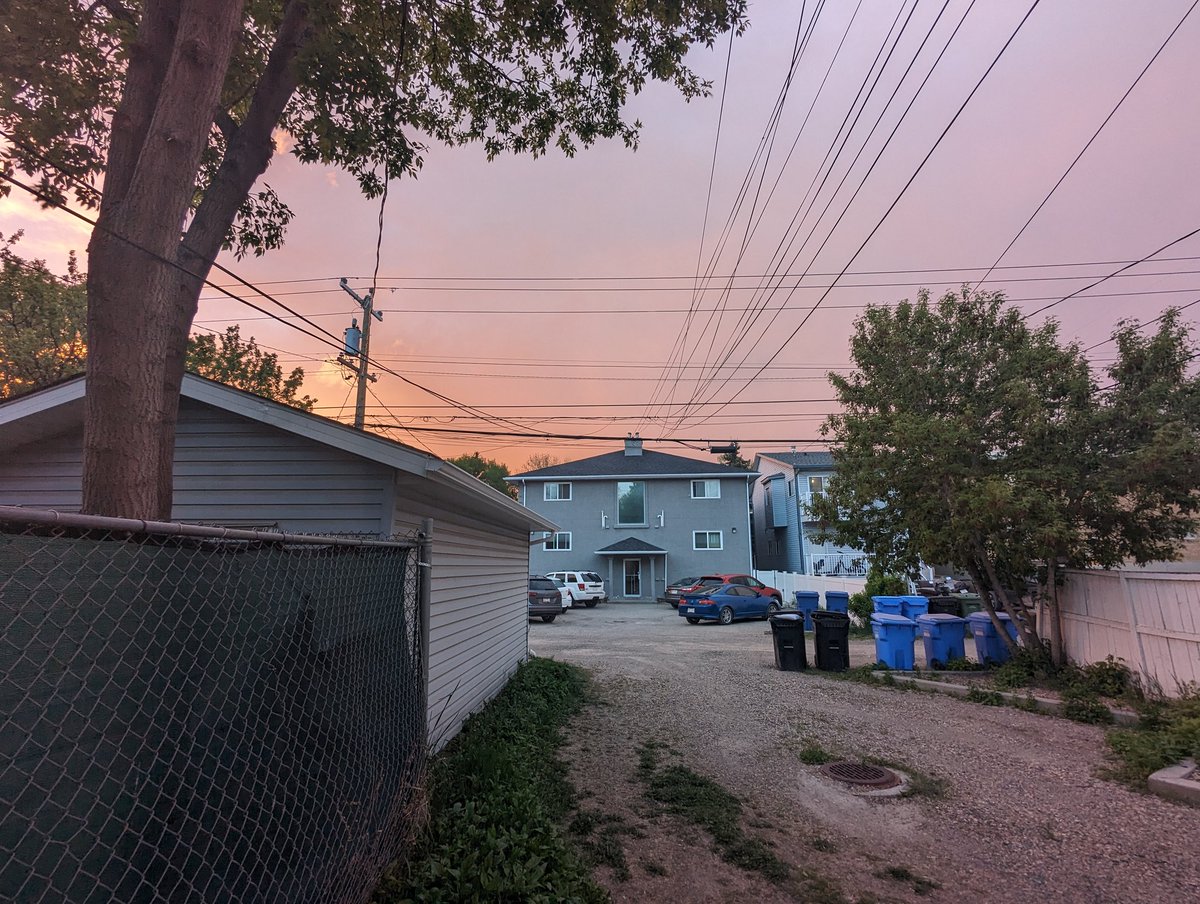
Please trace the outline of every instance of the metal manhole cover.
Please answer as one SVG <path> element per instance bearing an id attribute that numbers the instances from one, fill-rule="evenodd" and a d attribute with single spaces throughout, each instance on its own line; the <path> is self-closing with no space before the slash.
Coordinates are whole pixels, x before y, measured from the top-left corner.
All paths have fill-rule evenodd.
<path id="1" fill-rule="evenodd" d="M 885 768 L 873 765 L 853 762 L 837 762 L 823 766 L 820 771 L 828 777 L 849 784 L 874 788 L 890 787 L 900 783 L 896 774 Z"/>

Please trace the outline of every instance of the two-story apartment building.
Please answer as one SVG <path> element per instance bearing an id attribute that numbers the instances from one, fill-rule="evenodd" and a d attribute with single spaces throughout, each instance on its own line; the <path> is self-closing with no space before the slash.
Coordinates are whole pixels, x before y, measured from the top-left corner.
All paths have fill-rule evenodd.
<path id="1" fill-rule="evenodd" d="M 752 493 L 755 531 L 755 562 L 758 569 L 817 575 L 866 575 L 867 557 L 862 551 L 816 540 L 817 524 L 811 513 L 812 500 L 823 493 L 827 482 L 836 473 L 833 458 L 830 452 L 790 452 L 766 452 L 755 457 L 754 468 L 759 474 Z"/>
<path id="2" fill-rule="evenodd" d="M 594 571 L 605 578 L 611 599 L 652 601 L 663 596 L 667 583 L 677 577 L 728 572 L 746 573 L 752 568 L 749 493 L 755 472 L 733 469 L 718 463 L 644 449 L 641 439 L 630 437 L 622 450 L 507 477 L 519 489 L 519 502 L 558 526 L 559 530 L 531 547 L 530 572 L 543 573 L 573 569 Z"/>

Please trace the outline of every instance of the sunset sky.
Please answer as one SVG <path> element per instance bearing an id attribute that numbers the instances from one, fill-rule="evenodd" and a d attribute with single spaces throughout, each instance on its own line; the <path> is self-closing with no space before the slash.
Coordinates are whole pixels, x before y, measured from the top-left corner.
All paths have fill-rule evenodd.
<path id="1" fill-rule="evenodd" d="M 741 440 L 744 452 L 821 448 L 819 425 L 832 406 L 826 371 L 847 367 L 851 324 L 866 303 L 895 302 L 927 286 L 935 295 L 984 276 L 1176 28 L 1183 24 L 985 284 L 1032 313 L 1200 228 L 1200 11 L 1186 16 L 1194 0 L 1042 0 L 948 131 L 942 135 L 1029 8 L 1030 0 L 838 0 L 829 3 L 751 2 L 748 32 L 691 54 L 690 64 L 714 83 L 712 97 L 687 104 L 673 91 L 655 85 L 631 102 L 630 115 L 645 123 L 637 152 L 606 142 L 575 157 L 485 159 L 481 147 L 432 148 L 419 178 L 392 183 L 387 209 L 372 356 L 414 382 L 491 416 L 484 420 L 380 371 L 366 419 L 387 435 L 447 457 L 477 450 L 519 471 L 533 452 L 575 459 L 611 450 L 628 431 L 639 431 L 649 448 L 706 458 L 705 444 Z M 339 337 L 358 310 L 336 283 L 342 275 L 365 294 L 374 265 L 378 202 L 364 199 L 346 173 L 305 165 L 281 152 L 264 177 L 297 213 L 284 248 L 263 258 L 221 262 Z M 1154 319 L 1165 307 L 1200 301 L 1199 234 L 1033 318 L 1057 317 L 1067 338 L 1099 344 L 1122 318 Z M 231 322 L 307 374 L 305 390 L 319 399 L 318 413 L 349 421 L 354 400 L 329 347 L 209 290 L 203 294 L 195 329 L 221 330 Z M 0 232 L 26 229 L 19 252 L 62 268 L 67 250 L 86 248 L 86 226 L 16 195 L 0 201 Z M 822 9 L 790 84 L 772 141 L 771 114 L 787 77 L 802 6 L 806 31 L 816 8 Z M 527 438 L 460 435 L 455 430 L 526 432 Z M 1110 342 L 1088 352 L 1100 366 L 1113 355 Z M 547 440 L 546 433 L 594 436 L 586 441 Z M 876 84 L 874 75 L 904 28 Z"/>

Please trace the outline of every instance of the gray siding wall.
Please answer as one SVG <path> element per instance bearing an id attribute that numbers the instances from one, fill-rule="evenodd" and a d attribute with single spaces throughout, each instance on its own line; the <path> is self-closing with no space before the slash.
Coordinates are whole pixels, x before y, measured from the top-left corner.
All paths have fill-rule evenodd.
<path id="1" fill-rule="evenodd" d="M 390 533 L 392 469 L 280 430 L 186 399 L 181 401 L 175 456 L 174 520 L 238 526 L 276 526 L 283 531 L 304 533 Z M 77 512 L 81 504 L 82 432 L 76 431 L 17 449 L 0 460 L 0 503 Z"/>
<path id="2" fill-rule="evenodd" d="M 422 518 L 432 518 L 432 550 L 428 719 L 430 740 L 436 750 L 457 734 L 465 720 L 499 692 L 528 653 L 527 585 L 529 569 L 529 530 L 508 528 L 447 508 L 407 475 L 399 475 L 396 490 L 395 530 L 399 533 L 420 530 Z"/>
<path id="3" fill-rule="evenodd" d="M 755 517 L 755 567 L 761 570 L 802 572 L 801 545 L 802 541 L 792 467 L 764 458 L 758 461 L 757 468 L 761 475 L 755 482 L 752 489 Z M 781 475 L 774 479 L 766 480 L 773 475 Z"/>
<path id="4" fill-rule="evenodd" d="M 525 486 L 524 505 L 572 533 L 571 550 L 546 550 L 540 544 L 531 547 L 530 567 L 536 574 L 571 569 L 594 570 L 606 579 L 610 598 L 624 598 L 623 559 L 641 558 L 641 600 L 651 600 L 663 595 L 666 583 L 677 577 L 714 572 L 748 572 L 751 567 L 748 490 L 746 477 L 720 478 L 721 494 L 719 499 L 691 499 L 691 478 L 644 478 L 647 524 L 642 526 L 617 526 L 617 479 L 555 481 L 572 483 L 572 498 L 568 501 L 545 501 L 542 481 L 528 481 Z M 627 538 L 635 538 L 668 551 L 664 561 L 663 556 L 599 556 L 595 551 Z M 693 550 L 693 531 L 721 531 L 723 548 L 719 550 Z"/>

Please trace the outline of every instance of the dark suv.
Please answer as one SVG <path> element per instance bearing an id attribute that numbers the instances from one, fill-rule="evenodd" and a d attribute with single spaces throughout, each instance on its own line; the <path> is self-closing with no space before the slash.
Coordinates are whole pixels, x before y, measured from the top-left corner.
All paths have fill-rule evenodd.
<path id="1" fill-rule="evenodd" d="M 562 595 L 554 580 L 548 577 L 530 575 L 528 583 L 528 618 L 540 617 L 543 622 L 550 623 L 563 611 Z"/>

